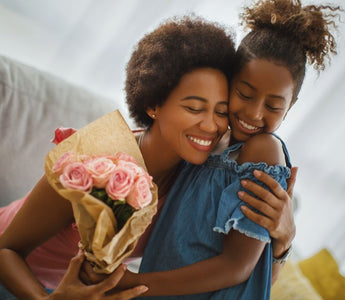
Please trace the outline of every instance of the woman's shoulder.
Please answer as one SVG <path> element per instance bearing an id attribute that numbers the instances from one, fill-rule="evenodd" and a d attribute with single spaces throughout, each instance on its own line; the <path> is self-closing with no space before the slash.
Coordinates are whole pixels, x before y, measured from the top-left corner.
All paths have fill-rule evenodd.
<path id="1" fill-rule="evenodd" d="M 276 136 L 272 134 L 266 133 L 262 133 L 264 134 L 259 134 L 252 137 L 245 142 L 241 148 L 237 161 L 240 165 L 246 162 L 251 162 L 255 163 L 264 162 L 268 165 L 286 165 L 286 161 L 282 141 Z"/>

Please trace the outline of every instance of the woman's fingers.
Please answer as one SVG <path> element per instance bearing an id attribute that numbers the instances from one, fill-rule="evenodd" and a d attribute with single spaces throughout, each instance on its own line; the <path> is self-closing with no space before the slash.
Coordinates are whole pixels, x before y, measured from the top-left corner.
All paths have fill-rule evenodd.
<path id="1" fill-rule="evenodd" d="M 126 265 L 122 265 L 116 269 L 108 278 L 101 282 L 95 286 L 101 289 L 98 291 L 101 291 L 105 293 L 116 287 L 119 282 L 125 273 L 126 269 Z M 147 286 L 141 285 L 133 288 L 127 289 L 123 291 L 119 291 L 114 294 L 110 294 L 106 296 L 105 295 L 105 299 L 114 300 L 119 300 L 117 299 L 125 300 L 134 298 L 142 294 L 148 290 Z"/>
<path id="2" fill-rule="evenodd" d="M 96 284 L 86 285 L 81 282 L 79 278 L 79 272 L 84 260 L 84 254 L 80 251 L 71 261 L 65 275 L 51 296 L 54 296 L 53 299 L 59 299 L 66 300 L 64 299 L 86 300 L 84 299 L 93 300 L 100 300 L 104 299 L 113 300 L 120 300 L 118 299 L 126 300 L 134 298 L 146 292 L 148 288 L 143 285 L 117 292 L 111 294 L 107 293 L 116 287 L 126 271 L 126 266 L 122 265 L 102 281 Z"/>
<path id="3" fill-rule="evenodd" d="M 247 189 L 251 191 L 255 190 L 254 194 L 259 196 L 258 197 L 260 198 L 257 198 L 244 191 L 242 191 L 238 192 L 238 194 L 239 198 L 251 206 L 259 211 L 263 214 L 267 216 L 274 214 L 275 212 L 274 202 L 275 202 L 274 196 L 262 187 L 252 182 L 249 182 L 245 184 L 246 188 L 247 188 L 247 185 L 251 187 Z M 252 185 L 256 185 L 255 187 Z"/>
<path id="4" fill-rule="evenodd" d="M 69 279 L 71 278 L 73 279 L 78 278 L 81 265 L 82 265 L 85 258 L 83 252 L 79 250 L 79 251 L 76 256 L 73 257 L 70 262 L 68 268 L 66 272 L 65 278 Z"/>
<path id="5" fill-rule="evenodd" d="M 264 188 L 258 184 L 249 180 L 245 180 L 241 182 L 244 188 L 256 196 L 252 196 L 245 191 L 239 192 L 239 198 L 260 212 L 259 214 L 246 207 L 241 208 L 243 212 L 248 218 L 267 229 L 272 237 L 276 239 L 281 244 L 289 244 L 294 236 L 295 232 L 295 227 L 293 217 L 292 200 L 288 193 L 281 187 L 279 183 L 266 173 L 256 170 L 254 174 L 256 178 L 266 185 L 268 189 Z M 291 179 L 289 185 L 291 194 L 296 177 L 297 169 L 296 167 L 291 170 Z"/>
<path id="6" fill-rule="evenodd" d="M 253 172 L 255 177 L 263 183 L 271 190 L 274 195 L 281 199 L 287 198 L 286 197 L 286 192 L 276 180 L 272 177 L 263 171 L 256 170 Z"/>
<path id="7" fill-rule="evenodd" d="M 245 216 L 247 217 L 254 222 L 270 231 L 271 226 L 272 224 L 272 220 L 269 218 L 258 213 L 256 213 L 249 208 L 245 206 L 241 206 L 241 209 Z"/>
<path id="8" fill-rule="evenodd" d="M 104 293 L 112 289 L 117 286 L 117 285 L 125 273 L 125 272 L 127 268 L 125 264 L 124 264 L 120 266 L 112 273 L 111 273 L 109 277 L 98 283 L 95 286 L 99 288 L 99 290 L 104 292 Z"/>
<path id="9" fill-rule="evenodd" d="M 289 214 L 286 210 L 289 205 L 290 198 L 287 192 L 282 188 L 278 182 L 269 175 L 261 171 L 256 170 L 254 173 L 255 177 L 267 186 L 269 190 L 254 182 L 249 180 L 245 180 L 241 182 L 244 188 L 256 196 L 252 196 L 245 191 L 239 192 L 239 198 L 260 212 L 259 214 L 249 208 L 243 207 L 242 208 L 243 213 L 251 220 L 267 229 L 270 232 L 271 236 L 278 236 L 281 234 L 280 229 L 282 225 L 288 217 L 290 218 Z M 291 183 L 293 186 L 294 177 Z M 295 174 L 296 169 L 293 173 Z"/>
<path id="10" fill-rule="evenodd" d="M 292 167 L 291 170 L 291 175 L 289 179 L 287 181 L 288 186 L 287 187 L 287 192 L 292 199 L 293 195 L 293 191 L 296 180 L 297 175 L 298 167 Z"/>
<path id="11" fill-rule="evenodd" d="M 110 300 L 125 300 L 132 299 L 141 295 L 147 291 L 148 289 L 146 286 L 142 285 L 135 287 L 118 293 L 115 295 L 110 295 L 105 297 L 105 299 Z"/>
<path id="12" fill-rule="evenodd" d="M 273 181 L 276 183 L 274 184 L 270 182 L 269 183 L 271 187 L 272 185 L 276 192 L 265 189 L 263 186 L 262 186 L 252 181 L 248 180 L 242 180 L 241 182 L 242 186 L 248 191 L 244 191 L 245 194 L 248 194 L 244 200 L 246 202 L 252 205 L 256 208 L 260 210 L 261 206 L 262 205 L 266 204 L 272 208 L 276 209 L 280 206 L 280 202 L 277 198 L 281 198 L 275 194 L 279 192 L 282 198 L 287 195 L 286 191 L 282 189 L 277 181 Z M 249 197 L 251 195 L 247 192 L 251 192 L 254 196 Z M 267 182 L 265 175 L 270 176 L 264 173 L 263 174 Z M 283 191 L 283 192 L 280 191 L 280 187 Z M 276 187 L 277 184 L 279 187 Z"/>

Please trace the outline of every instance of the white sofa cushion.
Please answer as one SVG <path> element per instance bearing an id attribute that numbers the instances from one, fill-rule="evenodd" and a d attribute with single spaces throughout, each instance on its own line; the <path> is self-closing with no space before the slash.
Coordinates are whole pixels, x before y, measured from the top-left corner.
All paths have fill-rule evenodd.
<path id="1" fill-rule="evenodd" d="M 54 131 L 58 126 L 79 128 L 98 118 L 102 115 L 121 107 L 117 103 L 79 87 L 71 84 L 55 76 L 48 74 L 37 69 L 0 55 L 0 167 L 0 207 L 10 202 L 25 195 L 34 185 L 44 172 L 44 158 L 48 151 L 54 146 L 50 141 L 53 137 Z"/>

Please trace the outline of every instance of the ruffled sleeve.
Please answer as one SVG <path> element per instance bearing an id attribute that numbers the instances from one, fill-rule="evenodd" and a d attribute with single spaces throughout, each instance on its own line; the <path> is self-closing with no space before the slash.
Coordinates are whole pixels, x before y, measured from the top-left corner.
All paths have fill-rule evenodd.
<path id="1" fill-rule="evenodd" d="M 241 211 L 240 207 L 244 205 L 250 206 L 238 198 L 237 194 L 239 190 L 245 190 L 239 182 L 243 179 L 248 179 L 254 181 L 267 189 L 269 188 L 257 180 L 253 175 L 253 171 L 257 169 L 265 172 L 271 176 L 286 190 L 287 186 L 287 180 L 290 176 L 290 169 L 287 167 L 279 165 L 273 166 L 269 166 L 265 163 L 262 162 L 258 163 L 246 163 L 239 165 L 234 161 L 232 161 L 234 173 L 232 173 L 231 184 L 227 187 L 226 187 L 222 193 L 216 219 L 216 224 L 213 230 L 217 232 L 227 234 L 232 228 L 250 237 L 255 238 L 264 242 L 270 242 L 269 232 L 264 228 L 247 218 Z M 258 211 L 252 208 L 256 212 Z"/>

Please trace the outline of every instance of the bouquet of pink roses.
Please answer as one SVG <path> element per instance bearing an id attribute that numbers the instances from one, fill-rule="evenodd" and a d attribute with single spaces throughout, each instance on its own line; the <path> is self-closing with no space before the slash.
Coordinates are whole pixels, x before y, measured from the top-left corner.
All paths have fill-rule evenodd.
<path id="1" fill-rule="evenodd" d="M 103 273 L 110 273 L 133 251 L 139 238 L 149 224 L 156 211 L 157 203 L 157 188 L 148 174 L 135 138 L 120 114 L 116 111 L 106 115 L 74 133 L 60 143 L 48 153 L 45 166 L 48 181 L 57 192 L 72 203 L 74 215 L 81 239 L 79 246 L 83 249 L 87 259 L 95 264 L 94 270 Z"/>
<path id="2" fill-rule="evenodd" d="M 78 155 L 73 152 L 66 152 L 57 160 L 52 169 L 55 174 L 59 175 L 59 180 L 64 188 L 83 191 L 106 203 L 113 211 L 117 225 L 116 231 L 120 230 L 135 210 L 145 207 L 151 203 L 152 199 L 151 187 L 153 189 L 152 178 L 144 169 L 139 166 L 134 158 L 124 153 L 119 152 L 115 156 L 99 155 L 101 156 Z"/>

